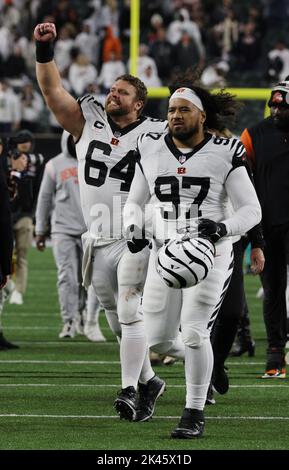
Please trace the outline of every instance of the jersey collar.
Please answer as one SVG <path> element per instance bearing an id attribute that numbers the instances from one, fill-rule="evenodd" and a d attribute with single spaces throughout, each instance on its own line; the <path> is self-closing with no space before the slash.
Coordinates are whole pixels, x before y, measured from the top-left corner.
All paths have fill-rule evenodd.
<path id="1" fill-rule="evenodd" d="M 206 132 L 205 137 L 203 141 L 201 142 L 196 146 L 194 148 L 191 152 L 186 153 L 182 153 L 181 150 L 176 147 L 174 143 L 170 134 L 168 132 L 165 137 L 165 141 L 167 146 L 177 160 L 179 161 L 180 157 L 184 156 L 186 157 L 186 161 L 192 156 L 196 153 L 211 140 L 212 136 L 211 134 L 207 133 Z"/>
<path id="2" fill-rule="evenodd" d="M 113 120 L 109 115 L 108 118 L 108 122 L 110 126 L 113 133 L 118 135 L 118 137 L 122 136 L 126 134 L 144 122 L 147 118 L 144 116 L 140 116 L 137 121 L 135 121 L 127 126 L 123 128 L 120 128 Z"/>

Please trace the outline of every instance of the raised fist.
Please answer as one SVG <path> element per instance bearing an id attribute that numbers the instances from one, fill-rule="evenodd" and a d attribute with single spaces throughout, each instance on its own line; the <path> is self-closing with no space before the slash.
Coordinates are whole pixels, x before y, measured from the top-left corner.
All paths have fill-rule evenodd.
<path id="1" fill-rule="evenodd" d="M 56 30 L 55 24 L 53 23 L 41 23 L 36 26 L 34 30 L 34 37 L 37 41 L 46 42 L 51 42 L 55 40 L 57 35 Z"/>

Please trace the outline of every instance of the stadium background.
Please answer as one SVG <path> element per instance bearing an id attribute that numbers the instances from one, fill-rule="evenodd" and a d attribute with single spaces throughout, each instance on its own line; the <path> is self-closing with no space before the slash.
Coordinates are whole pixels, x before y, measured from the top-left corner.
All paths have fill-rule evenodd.
<path id="1" fill-rule="evenodd" d="M 151 423 L 133 424 L 121 422 L 114 416 L 112 405 L 119 382 L 118 347 L 102 315 L 101 320 L 108 343 L 96 345 L 79 336 L 74 340 L 66 342 L 57 340 L 60 321 L 56 289 L 56 273 L 51 251 L 39 255 L 33 247 L 29 256 L 29 281 L 28 292 L 23 306 L 9 306 L 5 308 L 3 323 L 10 339 L 21 345 L 20 351 L 0 352 L 0 383 L 1 397 L 0 424 L 0 449 L 183 449 L 289 449 L 287 380 L 268 384 L 260 381 L 264 366 L 266 344 L 261 304 L 254 296 L 260 285 L 258 279 L 246 275 L 246 289 L 249 302 L 253 334 L 257 344 L 257 354 L 255 358 L 232 359 L 228 362 L 231 388 L 227 396 L 217 396 L 217 404 L 206 411 L 208 422 L 205 439 L 198 442 L 171 442 L 168 437 L 172 426 L 178 419 L 177 412 L 184 397 L 182 364 L 159 369 L 158 373 L 168 381 L 168 390 L 158 405 L 156 416 Z M 221 86 L 231 89 L 245 104 L 233 132 L 238 134 L 243 128 L 260 120 L 264 113 L 270 85 L 278 80 L 287 60 L 269 61 L 268 54 L 288 34 L 289 2 L 285 0 L 236 1 L 192 0 L 160 1 L 156 0 L 106 1 L 16 1 L 1 0 L 0 5 L 0 81 L 7 83 L 20 100 L 23 88 L 28 82 L 33 84 L 33 90 L 38 92 L 33 66 L 30 62 L 34 46 L 30 39 L 34 24 L 45 19 L 52 14 L 60 27 L 71 21 L 78 25 L 72 34 L 92 15 L 95 20 L 99 12 L 106 10 L 106 22 L 97 34 L 103 46 L 103 32 L 106 27 L 117 24 L 122 47 L 121 59 L 125 65 L 130 60 L 129 71 L 136 73 L 139 43 L 151 44 L 155 32 L 150 20 L 160 14 L 167 30 L 176 17 L 185 9 L 191 19 L 200 27 L 201 39 L 205 52 L 204 67 L 221 62 L 227 62 L 229 69 Z M 43 152 L 47 161 L 59 151 L 59 129 L 51 125 L 47 109 L 43 108 L 34 123 L 38 151 Z M 164 117 L 167 92 L 166 86 L 169 76 L 162 80 L 163 87 L 149 87 L 149 110 L 158 113 L 156 117 Z M 223 37 L 232 9 L 238 32 L 229 51 L 214 45 L 214 30 Z M 253 22 L 253 16 L 257 25 L 248 44 L 257 42 L 258 46 L 247 55 L 241 41 L 245 34 L 246 24 Z M 14 58 L 17 44 L 22 55 L 29 50 L 25 59 L 27 75 L 7 76 L 7 71 L 21 70 L 20 61 Z M 99 75 L 102 61 L 100 52 L 96 68 Z M 1 134 L 8 136 L 16 129 L 13 122 L 10 131 Z M 11 37 L 4 52 L 4 38 Z M 3 121 L 2 115 L 0 95 L 0 125 Z M 98 87 L 98 93 L 105 91 Z M 247 61 L 242 60 L 242 52 Z"/>
<path id="2" fill-rule="evenodd" d="M 34 71 L 34 43 L 31 38 L 31 33 L 36 22 L 54 20 L 58 28 L 57 64 L 64 63 L 62 68 L 65 86 L 77 97 L 79 88 L 73 81 L 74 74 L 69 75 L 69 70 L 75 63 L 77 53 L 90 50 L 95 52 L 93 62 L 89 58 L 89 66 L 96 68 L 88 87 L 83 86 L 83 94 L 95 87 L 101 98 L 107 89 L 102 81 L 102 66 L 107 60 L 112 49 L 129 72 L 138 74 L 148 85 L 150 99 L 146 111 L 155 117 L 165 117 L 167 90 L 166 85 L 175 72 L 187 66 L 201 65 L 202 70 L 219 63 L 228 65 L 228 69 L 219 80 L 209 75 L 213 88 L 223 85 L 245 103 L 233 131 L 238 134 L 247 126 L 253 124 L 263 116 L 270 85 L 278 80 L 278 76 L 288 68 L 286 37 L 286 25 L 288 0 L 237 0 L 233 1 L 199 0 L 148 1 L 134 0 L 63 0 L 59 1 L 33 0 L 0 0 L 0 81 L 6 81 L 10 89 L 16 93 L 22 113 L 20 126 L 31 127 L 37 138 L 37 151 L 43 151 L 46 159 L 52 158 L 59 149 L 59 129 L 44 106 L 32 116 L 30 122 L 25 119 L 29 114 L 22 89 L 31 84 L 35 94 L 39 92 Z M 159 71 L 158 67 L 162 57 L 162 50 L 158 45 L 158 30 L 163 27 L 172 48 L 170 71 Z M 190 49 L 195 55 L 175 67 L 177 46 L 176 41 L 182 31 L 187 29 L 190 34 Z M 144 65 L 151 66 L 146 57 L 157 57 L 155 75 L 154 63 L 152 76 L 146 77 L 143 73 Z M 138 69 L 139 45 L 147 45 L 147 52 Z M 6 133 L 1 124 L 5 119 L 0 91 L 0 131 Z M 106 38 L 106 31 L 111 26 L 116 41 Z M 285 48 L 280 52 L 275 46 L 278 41 L 285 41 Z M 274 61 L 268 57 L 275 50 Z M 20 123 L 12 123 L 11 131 Z M 151 86 L 159 81 L 159 86 Z"/>

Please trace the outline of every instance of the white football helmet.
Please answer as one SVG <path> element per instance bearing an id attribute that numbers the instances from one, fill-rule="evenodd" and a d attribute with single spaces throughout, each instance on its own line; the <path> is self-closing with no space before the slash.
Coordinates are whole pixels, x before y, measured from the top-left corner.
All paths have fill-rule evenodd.
<path id="1" fill-rule="evenodd" d="M 172 239 L 161 247 L 158 253 L 156 267 L 159 274 L 164 281 L 169 287 L 178 289 L 183 288 L 188 288 L 194 286 L 206 278 L 208 274 L 214 265 L 215 246 L 207 238 L 199 237 L 188 239 Z"/>

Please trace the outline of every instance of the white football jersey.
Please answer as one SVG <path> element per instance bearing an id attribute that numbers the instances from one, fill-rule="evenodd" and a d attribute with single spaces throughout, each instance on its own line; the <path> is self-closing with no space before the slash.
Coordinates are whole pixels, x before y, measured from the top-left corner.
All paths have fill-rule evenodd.
<path id="1" fill-rule="evenodd" d="M 83 115 L 86 121 L 80 138 L 75 145 L 79 164 L 78 169 L 81 203 L 85 221 L 90 237 L 97 239 L 113 240 L 121 238 L 122 228 L 122 210 L 128 195 L 135 171 L 135 150 L 137 138 L 145 132 L 153 131 L 162 132 L 167 126 L 166 121 L 141 116 L 139 120 L 122 129 L 118 127 L 106 113 L 103 106 L 90 94 L 79 100 Z"/>
<path id="2" fill-rule="evenodd" d="M 140 211 L 132 206 L 148 202 L 145 208 L 148 212 L 154 214 L 152 228 L 155 238 L 162 240 L 168 238 L 172 238 L 178 230 L 189 226 L 194 229 L 196 219 L 201 217 L 220 222 L 232 215 L 230 207 L 229 198 L 238 209 L 247 204 L 252 213 L 259 208 L 254 188 L 244 167 L 246 163 L 246 154 L 242 143 L 236 138 L 221 138 L 210 134 L 206 134 L 204 141 L 189 152 L 184 152 L 176 147 L 169 133 L 148 133 L 139 137 L 137 149 L 139 164 L 125 211 L 125 226 L 133 225 L 143 225 L 144 218 L 140 221 L 139 217 Z M 228 189 L 227 181 L 232 181 L 231 173 L 235 173 L 241 184 L 245 184 L 241 191 L 248 191 L 248 195 L 241 196 Z M 242 226 L 246 232 L 245 214 L 239 214 L 240 218 L 236 223 L 231 231 L 227 228 L 229 233 L 241 230 Z M 248 201 L 248 197 L 252 197 L 252 203 Z M 151 229 L 146 226 L 146 230 L 150 233 Z M 251 221 L 249 213 L 248 226 Z"/>

